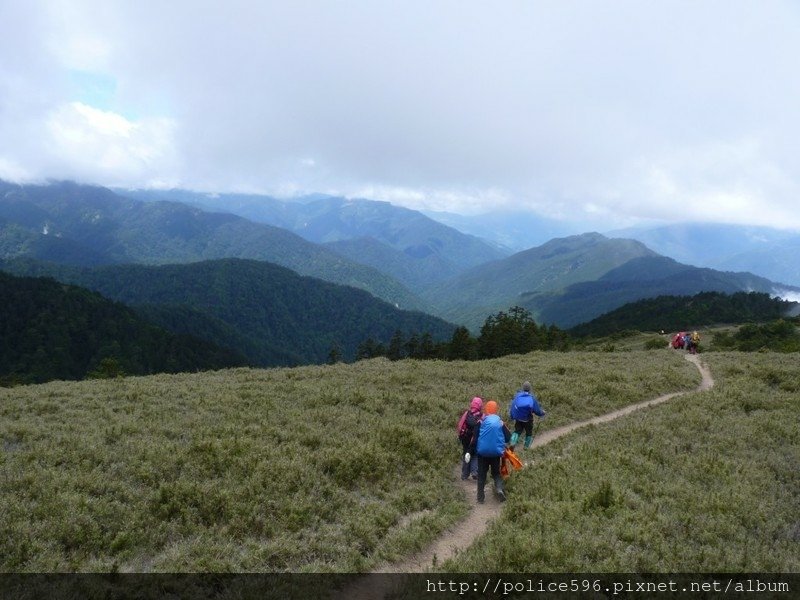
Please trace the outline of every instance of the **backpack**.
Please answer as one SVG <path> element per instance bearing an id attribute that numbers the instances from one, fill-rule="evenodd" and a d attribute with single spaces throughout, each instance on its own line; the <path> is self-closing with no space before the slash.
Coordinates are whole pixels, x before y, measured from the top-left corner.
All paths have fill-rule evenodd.
<path id="1" fill-rule="evenodd" d="M 467 428 L 467 417 L 470 412 L 468 408 L 462 415 L 458 422 L 457 429 L 457 434 L 460 439 L 466 434 Z"/>
<path id="2" fill-rule="evenodd" d="M 529 419 L 532 413 L 534 397 L 531 392 L 525 392 L 519 391 L 513 399 L 510 411 L 510 417 L 514 420 L 523 420 L 527 418 Z"/>
<path id="3" fill-rule="evenodd" d="M 482 422 L 476 450 L 479 455 L 486 457 L 501 457 L 505 448 L 504 424 L 498 415 L 494 414 L 490 414 L 484 418 Z"/>

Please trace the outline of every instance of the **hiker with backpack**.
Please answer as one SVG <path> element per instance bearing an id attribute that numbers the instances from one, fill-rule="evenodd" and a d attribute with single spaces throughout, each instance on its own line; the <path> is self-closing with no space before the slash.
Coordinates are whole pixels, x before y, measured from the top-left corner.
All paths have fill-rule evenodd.
<path id="1" fill-rule="evenodd" d="M 532 393 L 530 382 L 526 381 L 522 384 L 522 389 L 517 391 L 512 401 L 510 411 L 510 417 L 515 421 L 514 432 L 511 437 L 510 446 L 513 450 L 519 439 L 520 434 L 525 430 L 524 449 L 529 449 L 533 440 L 533 416 L 535 415 L 543 419 L 547 416 L 541 407 L 536 396 Z"/>
<path id="2" fill-rule="evenodd" d="M 485 487 L 487 475 L 490 470 L 494 483 L 496 495 L 501 502 L 506 500 L 503 481 L 500 470 L 501 458 L 511 437 L 511 433 L 498 414 L 498 404 L 493 399 L 485 403 L 483 419 L 476 424 L 470 448 L 471 455 L 477 454 L 478 464 L 477 493 L 477 502 L 483 504 L 485 500 Z"/>
<path id="3" fill-rule="evenodd" d="M 471 475 L 473 479 L 477 479 L 478 469 L 478 464 L 477 457 L 474 452 L 470 455 L 470 447 L 475 428 L 482 418 L 482 410 L 483 402 L 481 398 L 476 396 L 470 401 L 470 406 L 462 415 L 457 426 L 457 430 L 458 438 L 462 445 L 462 465 L 461 480 L 467 480 Z"/>
<path id="4" fill-rule="evenodd" d="M 690 337 L 689 348 L 691 354 L 697 354 L 700 339 L 700 335 L 697 331 L 693 331 Z"/>

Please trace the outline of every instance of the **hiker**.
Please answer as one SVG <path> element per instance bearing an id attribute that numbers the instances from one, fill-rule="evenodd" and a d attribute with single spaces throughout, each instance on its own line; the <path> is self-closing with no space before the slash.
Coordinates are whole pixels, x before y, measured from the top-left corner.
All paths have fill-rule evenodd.
<path id="1" fill-rule="evenodd" d="M 476 425 L 470 448 L 472 454 L 477 454 L 478 462 L 477 497 L 477 502 L 483 505 L 485 498 L 484 490 L 486 482 L 487 474 L 491 469 L 496 495 L 501 502 L 506 500 L 503 481 L 500 472 L 500 462 L 507 443 L 510 441 L 511 436 L 510 432 L 498 415 L 498 404 L 493 400 L 489 400 L 485 405 L 483 419 Z"/>
<path id="2" fill-rule="evenodd" d="M 688 332 L 684 334 L 683 343 L 683 348 L 688 351 L 690 350 L 691 338 L 691 336 Z"/>
<path id="3" fill-rule="evenodd" d="M 513 450 L 518 441 L 519 437 L 523 430 L 525 431 L 524 449 L 528 449 L 531 445 L 533 438 L 533 416 L 534 414 L 544 419 L 546 414 L 542 409 L 537 399 L 531 390 L 531 385 L 529 381 L 525 381 L 522 386 L 522 389 L 517 391 L 511 403 L 510 416 L 515 422 L 514 428 L 514 432 L 511 437 L 510 446 Z"/>
<path id="4" fill-rule="evenodd" d="M 470 407 L 463 413 L 458 425 L 458 438 L 462 445 L 462 467 L 461 480 L 467 480 L 471 475 L 473 479 L 477 479 L 478 467 L 477 457 L 474 452 L 470 455 L 470 447 L 475 428 L 482 418 L 482 410 L 483 402 L 481 398 L 476 396 L 471 400 Z"/>
<path id="5" fill-rule="evenodd" d="M 679 349 L 683 348 L 683 341 L 684 333 L 682 332 L 678 332 L 674 337 L 671 344 L 673 349 Z"/>
<path id="6" fill-rule="evenodd" d="M 700 335 L 697 331 L 693 331 L 690 337 L 690 354 L 696 354 L 698 350 L 698 347 L 700 339 Z"/>

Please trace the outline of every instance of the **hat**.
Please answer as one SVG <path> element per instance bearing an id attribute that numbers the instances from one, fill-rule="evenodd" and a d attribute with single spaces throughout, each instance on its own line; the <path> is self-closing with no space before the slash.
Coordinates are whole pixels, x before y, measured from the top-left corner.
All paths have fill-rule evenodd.
<path id="1" fill-rule="evenodd" d="M 525 391 L 530 392 L 531 390 L 531 385 L 529 381 L 525 381 L 522 386 L 522 390 Z"/>
<path id="2" fill-rule="evenodd" d="M 484 412 L 487 414 L 497 414 L 498 410 L 498 403 L 493 400 L 489 400 L 486 404 L 484 408 Z"/>
<path id="3" fill-rule="evenodd" d="M 470 408 L 474 410 L 479 411 L 481 408 L 483 404 L 483 400 L 479 397 L 475 396 L 472 400 L 470 404 Z"/>

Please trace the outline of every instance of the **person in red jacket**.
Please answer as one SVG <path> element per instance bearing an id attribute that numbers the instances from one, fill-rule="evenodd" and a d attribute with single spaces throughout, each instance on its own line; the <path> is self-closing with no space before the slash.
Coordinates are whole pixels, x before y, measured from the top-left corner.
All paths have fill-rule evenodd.
<path id="1" fill-rule="evenodd" d="M 477 502 L 482 504 L 486 500 L 484 491 L 488 472 L 491 471 L 497 497 L 501 502 L 506 499 L 503 481 L 500 472 L 500 462 L 504 451 L 511 438 L 511 432 L 499 417 L 497 401 L 491 400 L 484 405 L 484 418 L 476 425 L 471 445 L 471 452 L 478 456 Z"/>

